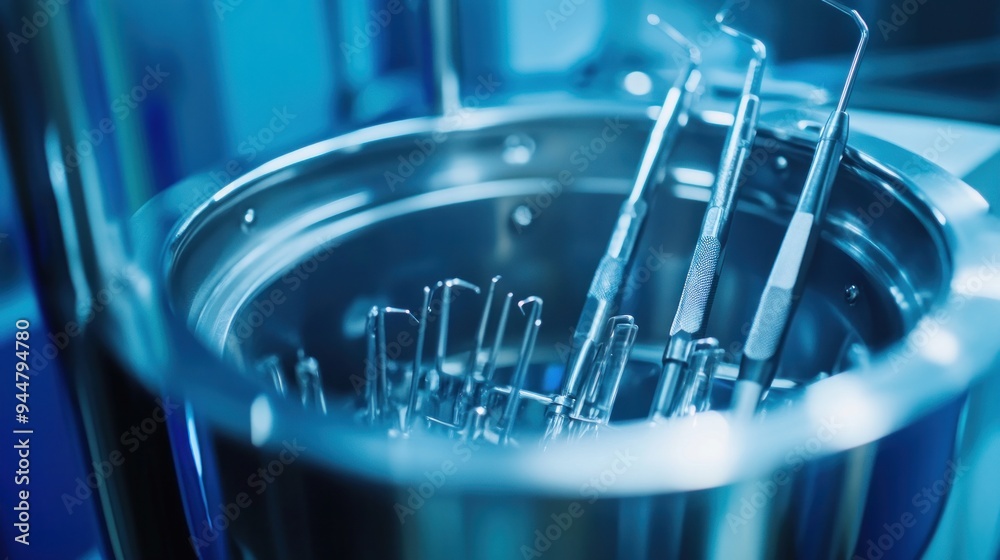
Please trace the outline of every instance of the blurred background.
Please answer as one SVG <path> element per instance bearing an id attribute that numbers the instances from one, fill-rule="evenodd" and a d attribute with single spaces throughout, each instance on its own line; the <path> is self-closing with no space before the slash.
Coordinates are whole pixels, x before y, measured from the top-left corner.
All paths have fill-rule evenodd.
<path id="1" fill-rule="evenodd" d="M 31 4 L 44 14 L 37 21 L 73 32 L 62 46 L 72 51 L 88 91 L 79 92 L 93 120 L 80 126 L 97 129 L 102 118 L 111 118 L 115 132 L 95 147 L 98 152 L 127 155 L 127 201 L 133 211 L 154 193 L 197 171 L 220 169 L 235 159 L 243 172 L 286 150 L 368 124 L 428 114 L 435 108 L 429 0 L 345 1 L 302 1 L 289 6 L 243 0 L 180 0 L 159 5 L 51 0 L 61 13 L 47 18 L 42 2 Z M 735 48 L 730 41 L 719 41 L 711 18 L 718 7 L 711 2 L 630 0 L 511 0 L 460 3 L 454 19 L 455 49 L 463 97 L 474 94 L 481 78 L 491 77 L 500 87 L 477 104 L 498 105 L 529 95 L 550 94 L 605 98 L 636 98 L 637 102 L 657 103 L 670 82 L 663 76 L 674 69 L 668 44 L 645 23 L 645 13 L 657 12 L 701 45 L 711 68 L 725 70 Z M 853 106 L 860 108 L 1000 125 L 1000 5 L 984 0 L 862 0 L 852 3 L 870 23 L 872 38 Z M 764 91 L 773 96 L 808 96 L 813 85 L 838 91 L 853 42 L 852 27 L 819 1 L 745 0 L 735 3 L 739 22 L 769 45 L 769 74 Z M 31 25 L 7 17 L 8 58 L 32 50 Z M 295 115 L 282 130 L 255 140 L 278 108 Z M 152 69 L 162 72 L 145 92 L 134 95 Z M 36 76 L 23 76 L 15 88 L 27 92 Z M 714 79 L 715 87 L 724 87 L 726 80 Z"/>
<path id="2" fill-rule="evenodd" d="M 439 0 L 303 0 L 296 2 L 178 0 L 152 3 L 105 0 L 5 1 L 0 8 L 3 113 L 0 158 L 0 333 L 9 341 L 15 317 L 41 317 L 47 304 L 38 297 L 53 281 L 38 272 L 48 266 L 52 240 L 25 235 L 54 208 L 28 208 L 15 202 L 14 187 L 31 178 L 38 156 L 36 145 L 60 152 L 67 166 L 79 166 L 82 182 L 104 199 L 109 213 L 99 219 L 119 235 L 127 218 L 158 192 L 197 172 L 210 172 L 212 192 L 273 157 L 298 147 L 371 124 L 448 111 L 432 61 L 435 34 L 449 33 L 456 63 L 458 95 L 466 107 L 551 102 L 567 97 L 658 104 L 677 67 L 663 38 L 645 24 L 645 14 L 654 11 L 692 38 L 705 51 L 709 85 L 705 103 L 733 101 L 743 75 L 731 41 L 720 41 L 711 19 L 718 5 L 690 0 L 464 0 L 455 3 L 446 32 L 432 16 Z M 1000 3 L 988 0 L 850 0 L 871 25 L 871 44 L 852 102 L 856 127 L 918 151 L 944 136 L 946 148 L 923 154 L 971 184 L 996 206 L 1000 198 Z M 93 469 L 86 455 L 87 442 L 71 400 L 72 388 L 56 350 L 33 382 L 40 445 L 35 458 L 39 476 L 35 558 L 111 558 L 97 499 L 67 504 L 66 498 Z M 770 56 L 762 110 L 773 102 L 825 104 L 839 91 L 855 37 L 849 22 L 816 0 L 744 0 L 736 3 L 737 22 L 767 42 Z M 172 496 L 169 442 L 163 441 L 144 458 L 145 474 L 166 484 L 158 490 Z M 74 110 L 62 116 L 62 142 L 51 142 L 39 106 L 57 97 Z M 14 535 L 6 506 L 1 513 L 5 548 Z M 184 517 L 179 509 L 159 512 L 165 520 Z M 183 525 L 164 530 L 184 534 Z"/>

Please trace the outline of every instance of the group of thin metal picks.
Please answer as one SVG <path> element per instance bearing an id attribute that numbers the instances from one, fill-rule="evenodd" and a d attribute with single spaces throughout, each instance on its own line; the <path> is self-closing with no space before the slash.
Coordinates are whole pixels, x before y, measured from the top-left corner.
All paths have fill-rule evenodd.
<path id="1" fill-rule="evenodd" d="M 647 141 L 629 196 L 622 204 L 608 246 L 597 267 L 580 314 L 558 393 L 542 394 L 524 389 L 541 321 L 542 299 L 533 295 L 516 303 L 528 320 L 508 383 L 498 383 L 496 374 L 513 295 L 508 292 L 502 302 L 493 342 L 487 351 L 484 344 L 499 275 L 490 282 L 472 350 L 466 359 L 449 359 L 447 346 L 452 292 L 459 289 L 480 292 L 479 286 L 455 277 L 424 288 L 419 318 L 400 308 L 372 307 L 367 322 L 366 384 L 360 416 L 366 424 L 404 435 L 416 429 L 443 430 L 453 437 L 485 440 L 501 445 L 518 444 L 514 429 L 522 400 L 535 400 L 547 408 L 542 443 L 597 434 L 607 424 L 639 328 L 631 315 L 611 315 L 633 262 L 634 250 L 643 233 L 659 173 L 687 119 L 687 113 L 702 79 L 700 50 L 682 34 L 653 14 L 646 18 L 686 53 L 686 61 L 664 100 Z M 763 42 L 729 25 L 733 15 L 730 2 L 715 17 L 719 30 L 748 46 L 752 52 L 732 124 L 727 134 L 718 168 L 662 358 L 662 368 L 648 418 L 653 422 L 707 410 L 715 371 L 723 357 L 718 341 L 704 333 L 722 268 L 742 171 L 756 136 L 766 52 Z M 821 0 L 854 19 L 861 34 L 839 101 L 822 129 L 803 188 L 751 322 L 730 407 L 733 414 L 744 417 L 754 414 L 773 382 L 782 345 L 814 253 L 830 192 L 846 146 L 849 125 L 846 108 L 868 39 L 868 28 L 859 13 L 833 0 Z M 408 314 L 418 326 L 415 356 L 411 364 L 387 358 L 385 317 L 394 314 Z M 296 372 L 304 404 L 326 410 L 315 361 L 301 354 Z M 442 304 L 436 313 L 437 345 L 431 365 L 423 360 L 432 296 L 440 291 Z M 263 369 L 280 385 L 280 374 L 273 363 Z"/>

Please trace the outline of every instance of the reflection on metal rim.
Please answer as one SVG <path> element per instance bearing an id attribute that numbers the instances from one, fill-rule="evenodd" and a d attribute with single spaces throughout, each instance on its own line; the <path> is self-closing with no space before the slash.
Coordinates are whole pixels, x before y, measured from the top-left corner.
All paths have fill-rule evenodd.
<path id="1" fill-rule="evenodd" d="M 846 450 L 881 438 L 959 396 L 988 371 L 1000 349 L 1000 340 L 983 327 L 1000 315 L 1000 279 L 990 247 L 1000 247 L 998 223 L 986 214 L 986 204 L 971 188 L 933 165 L 901 149 L 862 134 L 852 133 L 844 165 L 860 177 L 875 180 L 895 191 L 896 201 L 917 219 L 936 241 L 934 252 L 950 289 L 920 295 L 930 311 L 899 341 L 875 355 L 865 371 L 849 371 L 813 385 L 800 403 L 760 420 L 739 423 L 717 413 L 701 414 L 682 422 L 658 426 L 639 424 L 623 427 L 613 437 L 590 442 L 587 446 L 555 445 L 546 452 L 483 450 L 449 480 L 449 485 L 483 488 L 575 494 L 592 474 L 595 458 L 642 449 L 630 471 L 612 490 L 616 496 L 708 488 L 765 473 L 783 464 L 790 449 L 804 441 L 816 441 L 815 456 Z M 468 111 L 460 121 L 430 118 L 382 125 L 315 144 L 271 161 L 222 189 L 185 216 L 177 208 L 197 195 L 203 179 L 191 178 L 144 207 L 133 220 L 134 229 L 154 247 L 167 247 L 165 253 L 155 249 L 142 253 L 143 265 L 172 275 L 189 242 L 212 227 L 215 213 L 274 184 L 276 177 L 285 183 L 330 171 L 347 158 L 362 158 L 388 143 L 402 144 L 438 131 L 447 134 L 479 133 L 514 123 L 528 126 L 553 120 L 598 119 L 617 114 L 636 122 L 649 122 L 644 108 L 609 105 L 580 105 L 561 108 L 517 108 Z M 268 437 L 271 444 L 296 438 L 310 450 L 309 457 L 346 472 L 404 483 L 418 479 L 424 470 L 439 468 L 441 458 L 451 452 L 449 442 L 385 440 L 354 428 L 347 418 L 334 414 L 322 419 L 288 403 L 271 400 Z M 174 350 L 174 362 L 138 368 L 151 384 L 184 394 L 202 417 L 241 440 L 250 441 L 251 415 L 259 392 L 238 373 L 205 351 L 179 321 L 173 327 L 182 346 Z M 796 111 L 762 116 L 762 136 L 779 139 L 788 149 L 807 148 L 815 139 L 788 124 Z M 345 190 L 337 208 L 359 212 L 380 203 L 361 192 Z M 185 316 L 185 306 L 165 299 L 159 303 Z M 329 234 L 312 225 L 310 241 Z M 461 191 L 432 191 L 433 196 L 454 197 Z M 832 437 L 817 437 L 833 425 L 837 427 Z M 928 332 L 945 337 L 928 344 Z M 307 253 L 285 245 L 290 255 Z M 248 295 L 261 284 L 247 284 Z M 301 215 L 302 224 L 313 220 Z M 496 472 L 509 473 L 499 480 Z"/>

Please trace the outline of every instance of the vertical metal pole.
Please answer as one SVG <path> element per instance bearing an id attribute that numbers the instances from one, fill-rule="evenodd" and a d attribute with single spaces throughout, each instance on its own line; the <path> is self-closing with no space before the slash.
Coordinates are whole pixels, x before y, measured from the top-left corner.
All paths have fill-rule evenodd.
<path id="1" fill-rule="evenodd" d="M 141 353 L 153 362 L 166 354 L 167 336 L 149 336 L 149 326 L 157 323 L 156 308 L 136 314 L 134 285 L 137 274 L 126 257 L 125 225 L 127 204 L 120 165 L 113 159 L 98 159 L 93 152 L 69 162 L 64 148 L 85 141 L 86 130 L 93 127 L 95 98 L 103 85 L 94 60 L 83 60 L 80 33 L 89 32 L 77 21 L 88 21 L 84 11 L 71 2 L 27 43 L 0 58 L 0 77 L 7 86 L 0 106 L 17 200 L 25 225 L 42 311 L 48 325 L 76 324 L 80 333 L 58 354 L 73 391 L 75 411 L 86 435 L 90 460 L 99 463 L 121 450 L 120 435 L 132 425 L 153 413 L 157 405 L 151 396 L 128 373 L 127 363 Z M 96 488 L 110 551 L 118 558 L 141 558 L 153 553 L 176 557 L 193 557 L 166 428 L 144 440 L 141 453 L 133 454 Z M 22 23 L 38 13 L 37 2 L 20 0 L 0 5 L 0 33 L 19 33 Z M 114 279 L 125 288 L 100 313 L 94 310 L 93 301 Z M 111 149 L 116 139 L 108 137 L 101 149 Z M 157 292 L 147 285 L 146 294 Z M 118 335 L 112 345 L 109 335 Z"/>
<path id="2" fill-rule="evenodd" d="M 435 92 L 434 107 L 436 112 L 442 115 L 454 114 L 461 110 L 460 83 L 457 68 L 457 29 L 455 23 L 456 6 L 454 0 L 429 0 L 429 13 L 431 25 L 432 56 L 435 84 Z"/>

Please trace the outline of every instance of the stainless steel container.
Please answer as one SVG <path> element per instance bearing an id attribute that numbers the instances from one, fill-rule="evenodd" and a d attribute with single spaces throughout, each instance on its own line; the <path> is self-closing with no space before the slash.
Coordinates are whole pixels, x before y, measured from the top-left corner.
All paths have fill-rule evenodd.
<path id="1" fill-rule="evenodd" d="M 454 275 L 482 283 L 502 273 L 505 290 L 545 298 L 545 321 L 534 358 L 539 365 L 557 363 L 618 207 L 628 188 L 652 120 L 641 107 L 569 103 L 557 106 L 480 110 L 378 126 L 312 145 L 271 162 L 214 193 L 208 177 L 190 178 L 152 201 L 133 220 L 145 264 L 166 287 L 158 304 L 169 307 L 178 341 L 167 362 L 140 372 L 153 385 L 186 397 L 195 483 L 189 484 L 194 547 L 243 558 L 495 558 L 832 557 L 920 554 L 940 531 L 959 531 L 944 514 L 959 469 L 968 468 L 958 450 L 976 446 L 976 397 L 990 377 L 1000 343 L 989 327 L 1000 314 L 1000 280 L 992 247 L 1000 247 L 1000 230 L 975 191 L 925 160 L 872 137 L 853 134 L 833 192 L 824 235 L 784 352 L 778 387 L 784 388 L 764 416 L 746 424 L 714 411 L 660 426 L 628 421 L 646 412 L 656 382 L 651 366 L 660 356 L 728 123 L 726 114 L 706 111 L 691 118 L 672 156 L 622 305 L 640 324 L 639 341 L 616 408 L 619 429 L 591 443 L 502 449 L 426 437 L 388 439 L 356 424 L 351 406 L 364 365 L 364 314 L 373 305 L 419 306 L 421 285 Z M 735 358 L 802 182 L 819 125 L 809 113 L 790 109 L 765 116 L 750 162 L 709 330 Z M 299 347 L 318 359 L 331 408 L 326 417 L 302 408 L 296 398 L 283 399 L 251 372 L 257 360 L 276 354 L 289 368 Z M 457 300 L 453 329 L 460 348 L 480 304 Z M 951 478 L 926 509 L 911 498 L 923 485 Z M 847 351 L 856 342 L 871 350 L 862 360 Z M 713 399 L 724 407 L 728 388 L 724 380 Z M 405 337 L 395 341 L 407 357 L 414 343 Z M 547 380 L 533 373 L 530 386 L 542 390 Z M 814 382 L 820 371 L 837 374 Z"/>

